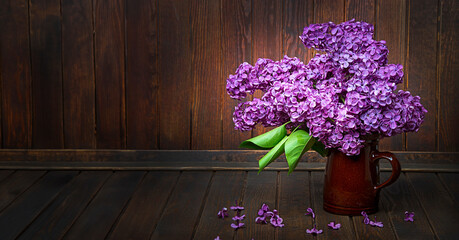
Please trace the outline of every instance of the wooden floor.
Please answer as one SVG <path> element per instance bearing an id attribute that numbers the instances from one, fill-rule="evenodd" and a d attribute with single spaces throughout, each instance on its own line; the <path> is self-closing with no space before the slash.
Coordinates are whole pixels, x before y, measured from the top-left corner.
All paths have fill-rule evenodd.
<path id="1" fill-rule="evenodd" d="M 316 226 L 325 231 L 316 238 L 324 239 L 456 239 L 459 235 L 459 173 L 404 172 L 396 183 L 382 191 L 379 213 L 373 214 L 384 223 L 384 228 L 377 228 L 362 224 L 363 216 L 353 217 L 333 215 L 322 211 L 323 171 L 296 171 L 288 177 L 285 171 L 266 171 L 258 175 L 255 171 L 92 171 L 0 170 L 0 239 L 145 239 L 213 239 L 218 236 L 222 239 L 310 239 L 315 238 L 304 231 L 312 226 L 312 218 L 303 214 L 309 206 L 316 211 Z M 246 228 L 235 231 L 230 227 L 232 214 L 226 219 L 217 219 L 217 212 L 223 207 L 230 207 L 236 200 L 243 203 Z M 264 203 L 277 209 L 285 224 L 284 228 L 274 228 L 270 225 L 256 224 L 254 220 L 260 207 Z M 403 222 L 405 210 L 415 212 L 415 222 Z M 328 230 L 327 225 L 331 220 L 342 224 L 341 230 Z M 389 173 L 384 171 L 383 177 L 387 177 Z"/>

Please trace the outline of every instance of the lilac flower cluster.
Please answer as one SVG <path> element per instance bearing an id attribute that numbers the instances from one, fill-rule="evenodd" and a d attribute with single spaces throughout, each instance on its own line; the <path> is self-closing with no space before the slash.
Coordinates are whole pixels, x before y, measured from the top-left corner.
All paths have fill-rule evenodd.
<path id="1" fill-rule="evenodd" d="M 262 97 L 240 103 L 235 108 L 233 115 L 235 129 L 244 131 L 251 130 L 259 123 L 265 126 L 278 126 L 291 121 L 287 127 L 292 128 L 304 123 L 303 128 L 307 128 L 312 136 L 323 143 L 328 148 L 335 148 L 350 156 L 359 154 L 364 142 L 362 136 L 375 134 L 381 137 L 387 137 L 404 132 L 418 131 L 427 111 L 421 104 L 419 96 L 413 96 L 407 91 L 400 90 L 396 92 L 397 84 L 401 83 L 403 75 L 402 64 L 387 64 L 388 50 L 384 41 L 373 40 L 373 25 L 353 20 L 339 24 L 329 23 L 313 24 L 305 28 L 300 38 L 306 47 L 326 52 L 322 54 L 318 54 L 305 64 L 298 59 L 286 56 L 279 61 L 261 58 L 252 66 L 248 63 L 241 64 L 234 75 L 228 76 L 226 89 L 228 94 L 233 98 L 241 100 L 258 90 L 264 93 Z"/>
<path id="2" fill-rule="evenodd" d="M 269 207 L 267 204 L 263 204 L 261 208 L 259 209 L 258 213 L 258 217 L 255 218 L 256 223 L 262 224 L 266 224 L 268 220 L 268 218 L 270 218 L 270 222 L 272 226 L 277 227 L 284 227 L 283 220 L 279 215 L 277 210 L 275 209 L 272 211 L 270 211 Z"/>

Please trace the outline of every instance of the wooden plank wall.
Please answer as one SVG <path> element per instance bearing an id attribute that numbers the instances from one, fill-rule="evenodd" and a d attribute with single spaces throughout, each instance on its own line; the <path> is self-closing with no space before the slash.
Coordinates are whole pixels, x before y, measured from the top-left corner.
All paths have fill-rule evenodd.
<path id="1" fill-rule="evenodd" d="M 278 59 L 285 55 L 296 56 L 306 61 L 315 53 L 305 48 L 298 38 L 305 26 L 312 23 L 331 21 L 340 22 L 354 18 L 375 24 L 375 38 L 386 40 L 390 51 L 389 62 L 404 64 L 405 78 L 400 88 L 421 96 L 423 104 L 429 111 L 424 124 L 419 132 L 400 135 L 381 141 L 381 148 L 387 150 L 412 151 L 459 151 L 459 115 L 455 108 L 459 103 L 457 93 L 459 89 L 458 72 L 458 1 L 438 0 L 319 0 L 271 0 L 267 1 L 253 0 L 139 0 L 135 1 L 119 0 L 52 0 L 1 0 L 0 5 L 0 28 L 2 35 L 0 42 L 0 148 L 44 148 L 123 149 L 235 149 L 242 140 L 260 133 L 263 129 L 242 133 L 233 130 L 232 111 L 237 102 L 229 98 L 225 91 L 226 77 L 234 72 L 238 65 L 245 61 L 253 63 L 260 57 Z"/>

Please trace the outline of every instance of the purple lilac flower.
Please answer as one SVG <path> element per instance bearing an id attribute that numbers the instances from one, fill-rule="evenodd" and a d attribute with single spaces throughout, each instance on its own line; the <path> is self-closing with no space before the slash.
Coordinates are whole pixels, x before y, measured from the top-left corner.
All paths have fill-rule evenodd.
<path id="1" fill-rule="evenodd" d="M 219 236 L 218 236 L 213 240 L 221 240 Z"/>
<path id="2" fill-rule="evenodd" d="M 272 213 L 272 215 L 270 221 L 271 225 L 275 227 L 282 227 L 285 225 L 281 222 L 283 222 L 283 219 L 278 215 L 278 211 L 274 209 Z"/>
<path id="3" fill-rule="evenodd" d="M 267 218 L 271 215 L 269 211 L 269 208 L 267 204 L 263 204 L 261 208 L 259 209 L 258 213 L 258 217 L 255 219 L 256 223 L 260 223 L 265 224 L 267 223 Z"/>
<path id="4" fill-rule="evenodd" d="M 382 228 L 384 226 L 382 222 L 380 222 L 376 221 L 376 215 L 375 217 L 375 221 L 371 221 L 370 219 L 369 224 L 370 225 L 375 227 L 379 227 Z"/>
<path id="5" fill-rule="evenodd" d="M 414 212 L 411 212 L 405 211 L 405 216 L 404 221 L 408 222 L 406 221 L 414 222 Z"/>
<path id="6" fill-rule="evenodd" d="M 225 206 L 223 209 L 218 212 L 218 217 L 222 218 L 222 219 L 226 217 L 228 217 L 228 210 Z"/>
<path id="7" fill-rule="evenodd" d="M 334 224 L 336 223 L 332 221 L 333 222 L 331 222 L 328 224 L 329 228 L 333 229 L 335 230 L 340 229 L 341 225 L 342 224 L 338 223 Z"/>
<path id="8" fill-rule="evenodd" d="M 364 218 L 363 223 L 368 225 L 370 222 L 369 218 L 366 212 L 364 211 L 362 211 L 361 214 Z"/>
<path id="9" fill-rule="evenodd" d="M 245 219 L 245 215 L 240 215 L 242 210 L 244 210 L 244 207 L 238 205 L 237 200 L 235 203 L 235 206 L 231 206 L 230 209 L 236 211 L 236 216 L 232 218 L 233 222 L 234 220 L 235 222 L 231 224 L 231 227 L 237 230 L 237 229 L 241 228 L 245 226 L 245 224 L 241 222 L 241 221 Z"/>
<path id="10" fill-rule="evenodd" d="M 308 208 L 306 211 L 308 212 L 304 214 L 307 215 L 311 215 L 314 220 L 315 218 L 315 214 L 313 210 L 311 209 L 313 208 Z"/>
<path id="11" fill-rule="evenodd" d="M 228 77 L 226 89 L 231 97 L 241 100 L 258 90 L 263 93 L 262 97 L 240 103 L 235 108 L 233 119 L 236 130 L 247 131 L 253 129 L 258 123 L 267 126 L 279 126 L 291 120 L 287 127 L 291 129 L 303 123 L 311 135 L 321 142 L 328 148 L 335 148 L 348 155 L 358 155 L 364 143 L 362 136 L 375 134 L 381 137 L 387 137 L 406 132 L 418 131 L 427 111 L 422 105 L 418 96 L 413 96 L 407 91 L 396 91 L 397 84 L 402 82 L 403 75 L 402 64 L 387 64 L 388 50 L 384 41 L 373 40 L 374 27 L 370 24 L 351 20 L 340 24 L 331 23 L 312 24 L 305 28 L 300 38 L 306 47 L 325 52 L 315 56 L 306 64 L 295 58 L 285 57 L 279 61 L 261 58 L 253 65 L 246 63 L 241 64 L 234 75 Z"/>
<path id="12" fill-rule="evenodd" d="M 311 229 L 306 229 L 306 232 L 309 234 L 315 235 L 320 234 L 324 231 L 320 229 L 319 231 L 316 227 L 316 225 L 313 225 L 315 226 Z"/>

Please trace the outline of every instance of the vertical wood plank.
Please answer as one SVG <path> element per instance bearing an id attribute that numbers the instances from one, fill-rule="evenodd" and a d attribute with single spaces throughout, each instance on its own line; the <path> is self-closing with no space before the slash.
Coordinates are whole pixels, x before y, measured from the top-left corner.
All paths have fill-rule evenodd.
<path id="1" fill-rule="evenodd" d="M 382 190 L 381 195 L 380 203 L 384 208 L 380 210 L 387 212 L 390 218 L 392 226 L 393 226 L 398 239 L 431 239 L 435 238 L 429 223 L 425 214 L 413 188 L 409 182 L 405 174 L 401 174 L 399 179 L 392 185 Z M 415 214 L 415 222 L 404 222 L 405 211 L 414 212 Z M 389 172 L 381 172 L 381 179 L 388 179 L 392 173 Z M 388 226 L 389 226 L 389 222 L 383 224 Z"/>
<path id="2" fill-rule="evenodd" d="M 95 148 L 96 144 L 95 127 L 95 90 L 94 67 L 93 36 L 93 9 L 91 0 L 85 0 L 81 1 L 62 1 L 62 51 L 63 73 L 63 95 L 64 117 L 64 136 L 65 148 Z"/>
<path id="3" fill-rule="evenodd" d="M 353 226 L 351 218 L 347 216 L 337 215 L 326 212 L 323 208 L 323 196 L 324 174 L 323 172 L 311 172 L 310 184 L 311 188 L 311 197 L 312 207 L 316 215 L 315 224 L 317 225 L 317 229 L 321 229 L 324 231 L 323 234 L 319 235 L 317 239 L 357 239 Z M 328 229 L 328 224 L 332 221 L 341 224 L 341 228 L 337 231 L 336 230 Z M 313 227 L 310 225 L 306 228 L 310 229 Z"/>
<path id="4" fill-rule="evenodd" d="M 406 0 L 384 0 L 382 1 L 377 1 L 377 12 L 375 28 L 375 39 L 380 40 L 385 40 L 389 50 L 388 59 L 388 63 L 393 64 L 400 64 L 404 65 L 405 75 L 407 67 L 405 64 L 406 48 L 406 31 L 405 27 L 406 23 Z M 405 149 L 404 139 L 407 134 L 403 133 L 389 138 L 385 138 L 381 140 L 379 145 L 381 150 L 386 150 L 399 151 Z M 403 82 L 397 86 L 399 90 L 405 89 Z M 406 81 L 406 77 L 404 77 L 404 81 Z"/>
<path id="5" fill-rule="evenodd" d="M 70 183 L 64 189 L 56 198 L 27 228 L 19 237 L 18 239 L 45 239 L 60 239 L 74 221 L 87 205 L 106 180 L 112 173 L 111 171 L 85 171 L 79 175 Z"/>
<path id="6" fill-rule="evenodd" d="M 459 228 L 456 226 L 459 221 L 459 209 L 456 202 L 450 197 L 446 188 L 441 183 L 435 173 L 407 173 L 408 178 L 413 186 L 417 196 L 431 224 L 438 239 L 449 239 L 453 236 L 459 236 Z"/>
<path id="7" fill-rule="evenodd" d="M 241 213 L 246 215 L 244 222 L 245 224 L 245 228 L 240 229 L 235 232 L 234 239 L 239 240 L 252 239 L 262 239 L 266 240 L 275 239 L 276 231 L 272 226 L 263 224 L 258 224 L 254 221 L 257 216 L 257 212 L 261 207 L 263 203 L 266 203 L 270 209 L 276 209 L 277 173 L 276 171 L 266 171 L 259 174 L 258 176 L 256 171 L 249 171 L 248 173 L 246 187 L 241 205 L 246 209 Z M 280 217 L 283 217 L 283 213 L 279 212 Z"/>
<path id="8" fill-rule="evenodd" d="M 125 211 L 121 216 L 118 222 L 114 228 L 112 234 L 110 234 L 109 239 L 148 239 L 151 235 L 158 221 L 161 216 L 162 210 L 167 203 L 168 198 L 173 189 L 174 183 L 176 183 L 180 173 L 166 171 L 158 172 L 148 172 L 138 189 L 133 195 Z"/>
<path id="9" fill-rule="evenodd" d="M 230 226 L 233 221 L 230 219 L 234 216 L 234 212 L 229 207 L 234 205 L 234 201 L 240 199 L 244 185 L 246 176 L 246 172 L 242 171 L 217 171 L 213 179 L 211 187 L 207 198 L 205 201 L 205 205 L 193 239 L 214 239 L 217 235 L 222 239 L 233 239 L 234 230 Z M 217 213 L 225 206 L 228 210 L 229 217 L 222 219 L 217 217 Z"/>
<path id="10" fill-rule="evenodd" d="M 124 0 L 95 0 L 95 62 L 96 84 L 96 108 L 97 130 L 97 148 L 107 149 L 110 148 L 126 148 L 125 93 L 125 11 L 125 4 Z"/>
<path id="11" fill-rule="evenodd" d="M 160 149 L 190 149 L 191 120 L 192 80 L 191 55 L 191 37 L 190 10 L 191 6 L 189 1 L 182 1 L 160 0 L 159 5 L 159 48 L 160 74 L 159 100 L 160 122 Z"/>
<path id="12" fill-rule="evenodd" d="M 419 95 L 421 98 L 421 102 L 425 108 L 429 111 L 426 115 L 425 120 L 420 129 L 417 133 L 406 133 L 406 140 L 407 150 L 412 151 L 436 151 L 436 145 L 438 134 L 436 130 L 437 122 L 436 116 L 437 110 L 437 101 L 436 97 L 437 89 L 437 60 L 437 1 L 426 0 L 414 1 L 410 0 L 409 3 L 408 46 L 407 71 L 405 71 L 407 81 L 407 89 L 414 95 Z"/>
<path id="13" fill-rule="evenodd" d="M 159 126 L 158 99 L 158 78 L 159 74 L 158 69 L 158 38 L 157 19 L 158 13 L 157 4 L 158 0 L 142 0 L 140 1 L 126 1 L 126 50 L 127 54 L 126 59 L 126 74 L 127 134 L 127 148 L 132 149 L 158 149 Z"/>
<path id="14" fill-rule="evenodd" d="M 345 0 L 345 21 L 350 20 L 354 18 L 357 21 L 371 23 L 369 24 L 375 25 L 375 18 L 376 20 L 375 11 L 375 1 L 363 0 Z"/>
<path id="15" fill-rule="evenodd" d="M 2 39 L 0 42 L 0 81 L 1 85 L 0 89 L 1 105 L 1 136 L 0 143 L 3 143 L 3 148 L 31 148 L 31 109 L 30 105 L 31 83 L 31 70 L 30 59 L 29 36 L 29 23 L 28 0 L 19 1 L 15 0 L 10 1 L 0 1 L 0 29 L 2 29 Z"/>
<path id="16" fill-rule="evenodd" d="M 251 62 L 252 28 L 252 9 L 251 0 L 238 0 L 230 1 L 226 0 L 222 2 L 222 40 L 222 69 L 223 75 L 221 80 L 225 81 L 229 75 L 234 73 L 238 66 L 243 62 Z M 231 99 L 224 90 L 223 97 L 222 111 L 223 137 L 222 149 L 237 149 L 237 148 L 241 142 L 251 137 L 251 131 L 241 132 L 235 130 L 232 115 L 234 108 L 239 102 L 238 100 Z"/>
<path id="17" fill-rule="evenodd" d="M 257 59 L 262 58 L 269 58 L 276 61 L 281 59 L 282 47 L 282 0 L 253 0 L 252 13 L 253 24 L 252 27 L 253 35 L 252 64 L 256 63 Z M 271 128 L 266 128 L 259 124 L 253 131 L 253 136 L 257 136 L 269 130 Z M 261 99 L 262 93 L 258 91 L 253 96 Z"/>
<path id="18" fill-rule="evenodd" d="M 456 108 L 459 104 L 459 99 L 456 94 L 459 90 L 459 82 L 457 78 L 459 74 L 459 37 L 458 33 L 459 25 L 459 1 L 449 1 L 441 0 L 441 23 L 439 31 L 439 65 L 438 71 L 440 88 L 439 93 L 440 102 L 439 107 L 439 124 L 438 128 L 439 134 L 439 151 L 459 151 L 459 127 L 457 123 L 459 122 L 459 113 Z"/>
<path id="19" fill-rule="evenodd" d="M 210 183 L 212 172 L 208 171 L 204 172 L 187 172 L 182 173 L 174 190 L 161 217 L 151 238 L 152 239 L 191 239 L 195 225 L 199 219 L 198 218 L 201 210 L 200 207 L 205 198 L 206 191 Z"/>
<path id="20" fill-rule="evenodd" d="M 305 27 L 313 23 L 314 13 L 313 5 L 314 1 L 312 0 L 303 1 L 299 0 L 289 0 L 283 1 L 282 28 L 282 55 L 287 55 L 290 57 L 297 57 L 306 64 L 307 64 L 312 56 L 312 50 L 305 47 L 299 37 L 302 34 Z"/>
<path id="21" fill-rule="evenodd" d="M 107 234 L 128 201 L 132 195 L 145 172 L 141 171 L 123 171 L 113 173 L 84 211 L 74 223 L 65 235 L 63 239 L 88 239 L 89 237 L 93 239 L 103 239 Z"/>
<path id="22" fill-rule="evenodd" d="M 192 116 L 192 130 L 191 149 L 221 149 L 222 143 L 222 109 L 221 105 L 223 90 L 225 85 L 221 72 L 221 10 L 220 1 L 210 0 L 198 0 L 191 3 L 192 20 L 191 18 L 193 35 L 192 42 L 193 55 L 192 70 L 192 75 L 194 91 L 193 97 Z"/>
<path id="23" fill-rule="evenodd" d="M 62 47 L 60 1 L 58 0 L 49 1 L 45 0 L 30 0 L 30 36 L 33 91 L 33 148 L 64 148 L 63 123 L 62 75 Z"/>
<path id="24" fill-rule="evenodd" d="M 278 235 L 278 239 L 307 239 L 309 234 L 306 233 L 306 228 L 309 228 L 313 222 L 311 217 L 303 215 L 305 214 L 307 208 L 311 207 L 310 194 L 310 183 L 309 172 L 305 171 L 297 171 L 288 176 L 286 171 L 280 172 L 279 195 L 279 214 L 283 219 L 285 224 L 284 228 L 279 230 Z"/>
<path id="25" fill-rule="evenodd" d="M 345 9 L 344 8 L 345 3 L 344 0 L 315 0 L 314 3 L 314 23 L 320 23 L 333 22 L 337 24 L 343 22 Z"/>
<path id="26" fill-rule="evenodd" d="M 0 214 L 0 239 L 14 239 L 35 219 L 58 194 L 79 172 L 74 171 L 54 171 L 48 173 L 41 179 L 17 199 L 6 209 Z"/>

